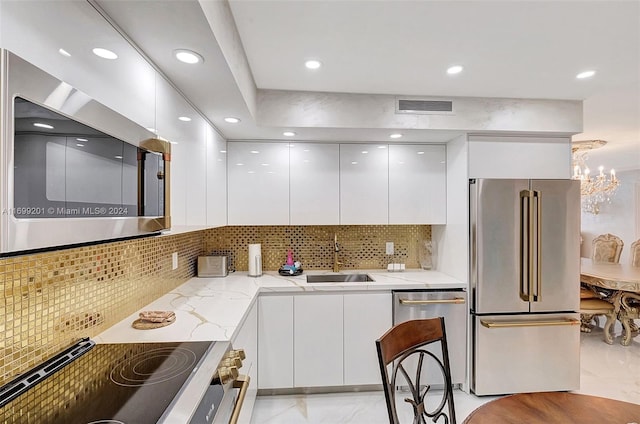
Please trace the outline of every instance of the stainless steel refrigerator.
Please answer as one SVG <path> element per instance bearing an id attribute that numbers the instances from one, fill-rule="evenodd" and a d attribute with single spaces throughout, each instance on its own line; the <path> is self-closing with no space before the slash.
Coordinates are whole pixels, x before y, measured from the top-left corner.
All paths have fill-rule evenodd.
<path id="1" fill-rule="evenodd" d="M 469 182 L 470 226 L 470 281 L 471 335 L 472 343 L 470 385 L 472 391 L 478 395 L 504 394 L 526 392 L 574 390 L 579 388 L 580 379 L 579 282 L 580 256 L 580 189 L 578 180 L 559 180 L 474 179 Z"/>

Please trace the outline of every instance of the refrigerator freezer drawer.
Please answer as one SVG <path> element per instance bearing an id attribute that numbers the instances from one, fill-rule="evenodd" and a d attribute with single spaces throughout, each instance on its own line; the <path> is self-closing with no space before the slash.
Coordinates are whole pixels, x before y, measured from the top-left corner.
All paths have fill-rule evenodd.
<path id="1" fill-rule="evenodd" d="M 580 324 L 579 314 L 569 314 L 473 316 L 473 348 L 471 388 L 476 395 L 493 395 L 529 392 L 579 390 L 580 376 Z"/>

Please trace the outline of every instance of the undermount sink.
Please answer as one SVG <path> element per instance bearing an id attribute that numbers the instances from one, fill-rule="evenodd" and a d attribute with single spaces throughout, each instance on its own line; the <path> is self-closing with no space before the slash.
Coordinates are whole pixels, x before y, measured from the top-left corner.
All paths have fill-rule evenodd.
<path id="1" fill-rule="evenodd" d="M 307 275 L 307 283 L 324 283 L 347 282 L 366 282 L 375 281 L 370 275 L 366 274 L 329 274 L 327 275 Z"/>

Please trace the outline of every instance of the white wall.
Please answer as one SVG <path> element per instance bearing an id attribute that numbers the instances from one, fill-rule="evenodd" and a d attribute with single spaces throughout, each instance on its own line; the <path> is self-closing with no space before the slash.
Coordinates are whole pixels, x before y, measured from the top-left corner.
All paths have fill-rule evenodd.
<path id="1" fill-rule="evenodd" d="M 467 163 L 468 157 L 467 136 L 463 135 L 447 142 L 447 225 L 432 225 L 432 241 L 434 242 L 436 255 L 435 260 L 435 268 L 439 271 L 450 275 L 464 282 L 468 281 L 468 180 Z"/>
<path id="2" fill-rule="evenodd" d="M 631 243 L 640 238 L 640 170 L 632 170 L 634 171 L 619 172 L 620 186 L 611 204 L 602 204 L 599 215 L 594 215 L 583 211 L 581 215 L 581 231 L 583 239 L 581 250 L 581 257 L 591 257 L 592 251 L 592 239 L 601 234 L 610 233 L 616 235 L 622 239 L 624 244 L 620 260 L 621 263 L 626 263 L 630 260 L 628 254 Z"/>

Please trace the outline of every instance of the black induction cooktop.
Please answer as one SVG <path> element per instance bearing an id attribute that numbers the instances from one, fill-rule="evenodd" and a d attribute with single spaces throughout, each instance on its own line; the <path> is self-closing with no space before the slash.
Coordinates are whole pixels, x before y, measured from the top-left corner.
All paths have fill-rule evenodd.
<path id="1" fill-rule="evenodd" d="M 105 424 L 109 423 L 138 424 L 156 423 L 160 419 L 214 342 L 143 343 L 127 344 L 98 344 L 64 367 L 25 391 L 0 409 L 0 423 L 26 423 Z"/>

